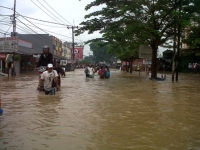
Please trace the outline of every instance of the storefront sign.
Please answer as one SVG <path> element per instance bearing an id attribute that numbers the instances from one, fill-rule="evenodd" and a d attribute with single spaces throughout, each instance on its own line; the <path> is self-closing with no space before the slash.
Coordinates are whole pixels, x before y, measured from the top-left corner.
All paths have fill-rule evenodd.
<path id="1" fill-rule="evenodd" d="M 32 43 L 30 43 L 30 42 L 19 39 L 18 38 L 18 42 L 19 46 L 27 47 L 28 48 L 32 48 Z"/>
<path id="2" fill-rule="evenodd" d="M 6 38 L 0 38 L 0 51 L 5 52 L 16 52 L 18 49 L 18 38 L 16 37 L 10 37 Z"/>

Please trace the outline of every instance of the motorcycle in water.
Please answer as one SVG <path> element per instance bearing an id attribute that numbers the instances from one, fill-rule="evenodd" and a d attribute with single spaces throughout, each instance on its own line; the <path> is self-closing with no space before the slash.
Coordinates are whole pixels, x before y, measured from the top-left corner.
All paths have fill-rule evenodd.
<path id="1" fill-rule="evenodd" d="M 41 74 L 48 69 L 47 68 L 46 66 L 41 66 L 37 68 L 39 75 L 39 81 L 40 83 Z M 37 87 L 38 92 L 39 91 L 44 91 L 44 85 L 43 82 L 39 90 Z"/>

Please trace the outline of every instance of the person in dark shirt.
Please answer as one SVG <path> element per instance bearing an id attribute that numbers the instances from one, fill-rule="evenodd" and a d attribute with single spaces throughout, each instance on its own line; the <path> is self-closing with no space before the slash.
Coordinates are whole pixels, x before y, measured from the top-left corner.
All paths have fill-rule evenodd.
<path id="1" fill-rule="evenodd" d="M 54 70 L 56 70 L 58 74 L 58 83 L 60 87 L 61 84 L 61 76 L 66 74 L 64 74 L 64 71 L 60 65 L 60 61 L 57 61 L 56 63 L 56 67 L 55 65 Z"/>
<path id="2" fill-rule="evenodd" d="M 43 53 L 41 55 L 37 64 L 37 68 L 35 68 L 36 71 L 39 67 L 43 66 L 47 67 L 48 64 L 53 64 L 53 56 L 51 52 L 50 53 L 50 49 L 49 46 L 45 45 L 44 47 L 43 45 Z M 41 89 L 40 84 L 38 84 L 38 89 L 37 87 L 38 90 Z M 41 75 L 39 72 L 39 83 L 40 81 Z"/>
<path id="3" fill-rule="evenodd" d="M 47 66 L 49 64 L 53 64 L 53 56 L 51 52 L 50 53 L 50 49 L 46 44 L 43 48 L 43 53 L 41 55 L 37 64 L 37 67 L 43 66 Z"/>

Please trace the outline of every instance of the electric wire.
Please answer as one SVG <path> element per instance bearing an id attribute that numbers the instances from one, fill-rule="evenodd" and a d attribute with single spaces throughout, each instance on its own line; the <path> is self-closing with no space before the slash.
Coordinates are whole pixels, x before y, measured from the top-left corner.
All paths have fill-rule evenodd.
<path id="1" fill-rule="evenodd" d="M 40 28 L 30 21 L 28 19 L 24 18 L 24 19 L 33 25 L 35 26 L 33 27 L 35 27 L 48 34 L 50 34 L 47 32 L 50 32 L 64 37 L 71 38 L 71 37 L 60 34 L 50 31 L 42 29 L 43 28 Z M 21 21 L 20 22 L 23 24 L 26 24 Z M 27 27 L 27 24 L 26 25 Z M 65 41 L 66 41 L 66 40 L 65 39 Z"/>
<path id="2" fill-rule="evenodd" d="M 65 23 L 65 22 L 61 20 L 50 11 L 48 11 L 50 10 L 46 8 L 42 3 L 37 0 L 38 2 L 39 3 L 50 13 L 55 17 L 57 17 L 55 18 L 64 23 Z"/>
<path id="3" fill-rule="evenodd" d="M 49 42 L 49 39 L 46 38 L 35 31 L 25 24 L 18 19 L 17 20 L 19 21 L 32 31 L 35 33 L 37 34 L 35 35 L 38 35 Z"/>
<path id="4" fill-rule="evenodd" d="M 46 31 L 47 32 L 56 34 L 64 37 L 71 38 L 71 37 L 64 35 L 54 32 L 44 29 L 40 28 L 41 29 L 43 30 L 41 31 Z M 31 27 L 38 28 L 34 26 L 29 24 L 25 24 Z"/>
<path id="5" fill-rule="evenodd" d="M 37 6 L 39 5 L 34 2 L 33 1 L 33 0 L 30 1 L 33 3 L 41 10 L 51 18 L 52 18 L 52 19 L 57 21 L 57 19 L 56 19 L 51 16 L 39 6 Z"/>
<path id="6" fill-rule="evenodd" d="M 13 10 L 13 8 L 10 8 L 3 6 L 0 5 L 0 7 L 7 9 Z"/>
<path id="7" fill-rule="evenodd" d="M 72 25 L 68 25 L 54 22 L 47 21 L 34 18 L 26 16 L 19 14 L 18 15 L 20 16 L 34 20 L 35 20 L 48 23 L 60 25 L 66 26 L 67 27 Z"/>
<path id="8" fill-rule="evenodd" d="M 36 22 L 32 22 L 35 24 L 38 24 L 44 26 L 52 27 L 59 28 L 65 28 L 67 27 L 57 26 L 49 25 Z M 29 25 L 28 23 L 27 25 Z"/>
<path id="9" fill-rule="evenodd" d="M 54 17 L 56 17 L 56 19 L 53 18 L 53 17 L 51 17 L 50 15 L 46 13 L 46 11 L 45 11 L 39 6 L 31 0 L 36 6 L 39 7 L 41 10 L 47 14 L 48 16 L 50 16 L 52 19 L 56 20 L 59 23 L 59 21 L 58 20 L 59 20 L 64 23 L 63 21 L 56 17 L 54 14 L 51 13 L 51 11 L 49 11 L 49 9 L 46 8 L 42 3 L 37 0 L 40 5 L 42 5 L 49 13 L 52 14 Z M 71 32 L 68 29 L 69 33 Z M 57 19 L 59 19 L 57 20 Z"/>
<path id="10" fill-rule="evenodd" d="M 58 23 L 47 21 L 37 19 L 30 17 L 24 16 L 20 14 L 17 12 L 20 17 L 21 15 L 24 19 L 27 18 L 31 19 L 44 22 L 49 23 L 61 25 L 68 26 L 72 26 L 70 25 L 69 25 Z M 13 10 L 13 8 L 10 8 L 3 6 L 0 5 L 0 7 L 8 9 Z M 40 29 L 42 28 L 40 28 L 35 25 L 33 26 L 35 26 Z M 29 21 L 31 24 L 34 24 L 32 23 Z M 45 33 L 49 34 L 46 32 L 45 32 Z M 22 23 L 21 20 L 20 22 Z M 33 31 L 31 28 L 30 29 Z M 38 34 L 37 31 L 36 33 Z M 10 16 L 9 14 L 8 16 Z M 33 3 L 34 3 L 34 2 L 33 1 Z M 37 5 L 36 4 L 36 6 L 37 6 Z M 28 21 L 27 19 L 26 20 Z M 6 24 L 5 23 L 5 25 L 6 25 Z M 43 30 L 43 32 L 44 32 L 44 31 Z M 65 40 L 64 39 L 64 41 L 65 41 Z"/>
<path id="11" fill-rule="evenodd" d="M 3 32 L 0 31 L 0 33 L 6 35 L 10 35 Z"/>
<path id="12" fill-rule="evenodd" d="M 67 22 L 72 25 L 71 23 L 64 18 L 56 11 L 55 10 L 55 9 L 50 6 L 45 0 L 43 0 L 51 9 L 63 19 Z"/>
<path id="13" fill-rule="evenodd" d="M 4 17 L 4 18 L 0 20 L 1 21 L 2 21 L 8 18 L 9 17 Z"/>

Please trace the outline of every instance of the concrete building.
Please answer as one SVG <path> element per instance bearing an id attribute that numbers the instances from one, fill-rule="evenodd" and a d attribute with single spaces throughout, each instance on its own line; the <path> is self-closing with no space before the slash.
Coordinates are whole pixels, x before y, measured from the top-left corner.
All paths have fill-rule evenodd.
<path id="1" fill-rule="evenodd" d="M 0 72 L 5 73 L 11 72 L 6 69 L 8 64 L 7 59 L 8 56 L 12 56 L 14 71 L 16 75 L 20 74 L 21 71 L 34 69 L 32 68 L 36 67 L 36 65 L 41 53 L 43 53 L 42 49 L 44 45 L 48 45 L 50 47 L 50 51 L 53 55 L 54 59 L 59 60 L 67 60 L 67 58 L 63 49 L 63 46 L 62 41 L 55 37 L 47 34 L 17 34 L 17 37 L 0 38 Z M 65 51 L 70 51 L 69 47 L 68 49 L 65 49 Z M 70 55 L 72 54 L 67 54 Z"/>
<path id="2" fill-rule="evenodd" d="M 33 45 L 33 49 L 35 49 L 35 54 L 41 54 L 43 52 L 42 49 L 44 45 L 48 45 L 50 48 L 50 52 L 53 54 L 54 58 L 59 60 L 66 59 L 64 56 L 64 55 L 62 47 L 62 41 L 55 37 L 47 34 L 19 34 L 18 36 L 20 39 L 28 41 L 32 43 Z"/>

